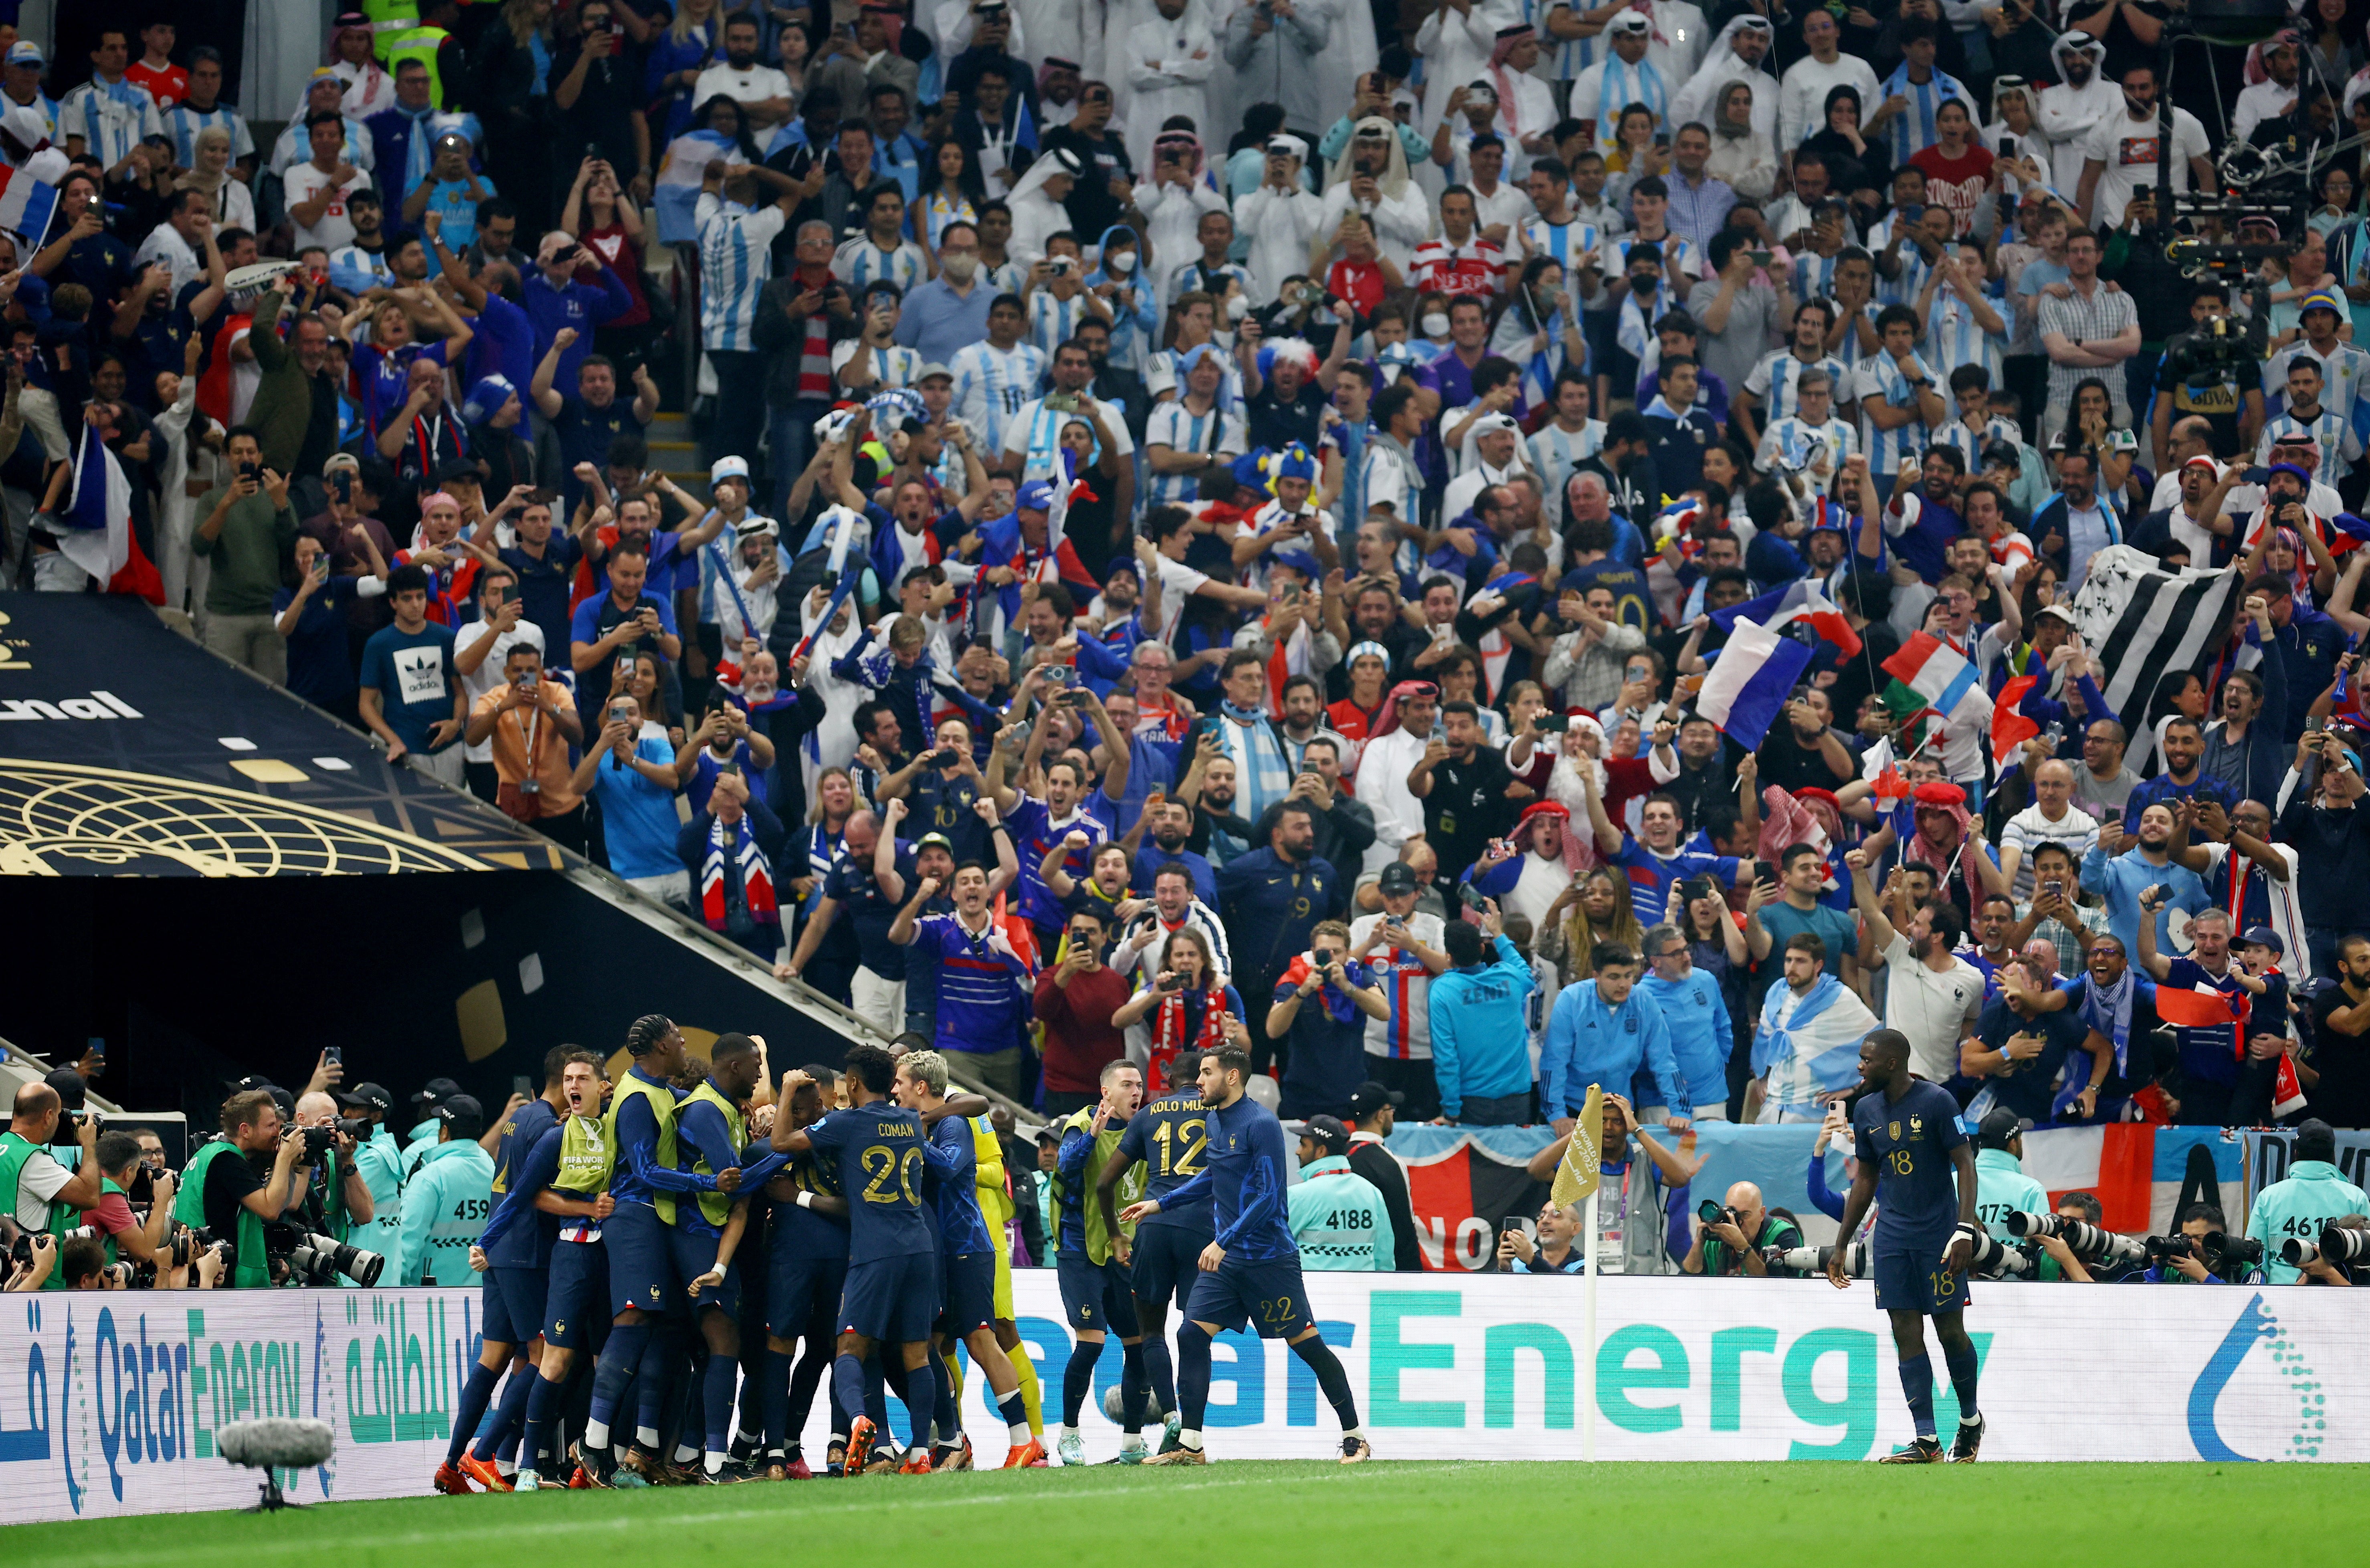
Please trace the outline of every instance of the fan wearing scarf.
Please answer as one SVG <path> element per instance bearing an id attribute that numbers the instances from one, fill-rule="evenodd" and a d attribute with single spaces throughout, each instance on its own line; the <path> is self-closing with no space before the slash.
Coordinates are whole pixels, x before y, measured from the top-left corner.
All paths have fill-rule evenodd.
<path id="1" fill-rule="evenodd" d="M 2123 943 L 2112 934 L 2101 934 L 2091 944 L 2083 974 L 2054 983 L 2021 968 L 2003 977 L 2002 1000 L 2020 1016 L 2033 1018 L 2069 1012 L 2111 1051 L 2112 1073 L 2095 1086 L 2087 1077 L 2060 1101 L 2058 1116 L 2070 1109 L 2088 1120 L 2109 1122 L 2121 1120 L 2123 1104 L 2134 1084 L 2130 1047 L 2137 1039 L 2144 1052 L 2135 1075 L 2143 1084 L 2156 1076 L 2149 1043 L 2158 1025 L 2156 981 L 2131 967 Z"/>
<path id="2" fill-rule="evenodd" d="M 708 928 L 729 938 L 771 966 L 781 947 L 781 921 L 775 893 L 772 866 L 783 841 L 783 826 L 763 802 L 752 799 L 746 779 L 736 770 L 719 774 L 707 807 L 684 827 L 678 839 L 678 854 L 694 877 L 701 917 Z"/>
<path id="3" fill-rule="evenodd" d="M 1595 146 L 1613 147 L 1619 117 L 1629 105 L 1642 105 L 1650 113 L 1657 129 L 1669 128 L 1672 84 L 1662 69 L 1648 58 L 1654 25 L 1641 11 L 1632 8 L 1616 15 L 1604 29 L 1612 53 L 1586 68 L 1574 79 L 1569 105 L 1570 117 L 1595 122 Z"/>
<path id="4" fill-rule="evenodd" d="M 1817 934 L 1804 932 L 1788 938 L 1783 950 L 1783 981 L 1769 988 L 1753 1036 L 1751 1061 L 1754 1081 L 1748 1093 L 1748 1118 L 1766 1125 L 1821 1122 L 1826 1104 L 1842 1102 L 1859 1082 L 1858 1044 L 1878 1024 L 1861 1000 L 1824 969 L 1825 945 Z"/>
<path id="5" fill-rule="evenodd" d="M 1171 1065 L 1185 1052 L 1207 1052 L 1232 1041 L 1249 1047 L 1243 1020 L 1246 1014 L 1239 991 L 1214 973 L 1202 932 L 1188 926 L 1170 933 L 1163 956 L 1167 967 L 1149 977 L 1133 997 L 1112 1014 L 1112 1026 L 1123 1028 L 1145 1022 L 1150 1034 L 1149 1071 L 1166 1080 Z"/>

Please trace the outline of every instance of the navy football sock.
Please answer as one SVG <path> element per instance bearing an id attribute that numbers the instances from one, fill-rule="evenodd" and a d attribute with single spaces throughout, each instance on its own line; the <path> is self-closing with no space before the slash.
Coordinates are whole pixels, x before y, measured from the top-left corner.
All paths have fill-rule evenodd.
<path id="1" fill-rule="evenodd" d="M 509 1378 L 493 1407 L 493 1419 L 479 1434 L 471 1453 L 480 1461 L 492 1462 L 498 1450 L 507 1443 L 515 1444 L 532 1385 L 540 1379 L 532 1366 L 523 1366 Z"/>
<path id="2" fill-rule="evenodd" d="M 787 1451 L 795 1451 L 800 1446 L 818 1386 L 822 1385 L 834 1359 L 829 1352 L 810 1348 L 791 1368 L 788 1388 L 788 1420 L 782 1436 Z M 829 1396 L 831 1432 L 845 1436 L 847 1419 L 841 1403 L 836 1386 L 832 1387 Z"/>
<path id="3" fill-rule="evenodd" d="M 936 1395 L 933 1413 L 937 1446 L 951 1448 L 958 1445 L 962 1436 L 958 1395 L 949 1370 L 939 1350 L 934 1345 L 929 1353 L 930 1369 L 936 1381 Z"/>
<path id="4" fill-rule="evenodd" d="M 1086 1342 L 1081 1340 L 1074 1345 L 1064 1372 L 1063 1425 L 1074 1429 L 1077 1427 L 1084 1404 L 1091 1391 L 1095 1367 L 1103 1350 L 1101 1342 Z"/>
<path id="5" fill-rule="evenodd" d="M 667 1425 L 671 1394 L 678 1418 L 682 1408 L 681 1394 L 686 1383 L 680 1376 L 685 1365 L 685 1340 L 680 1327 L 670 1321 L 662 1322 L 646 1346 L 639 1372 L 639 1384 L 637 1398 L 637 1442 L 656 1449 L 660 1435 Z"/>
<path id="6" fill-rule="evenodd" d="M 838 1408 L 850 1413 L 865 1411 L 867 1404 L 866 1362 L 851 1354 L 842 1353 L 835 1357 L 833 1366 L 833 1390 Z"/>
<path id="7" fill-rule="evenodd" d="M 927 1453 L 932 1421 L 936 1407 L 936 1375 L 926 1361 L 923 1366 L 905 1368 L 906 1390 L 903 1396 L 908 1411 L 910 1446 Z"/>
<path id="8" fill-rule="evenodd" d="M 710 1460 L 719 1460 L 729 1454 L 735 1388 L 741 1367 L 733 1356 L 711 1353 L 704 1380 L 705 1424 L 702 1432 Z"/>
<path id="9" fill-rule="evenodd" d="M 1142 1345 L 1148 1391 L 1157 1409 L 1165 1412 L 1177 1410 L 1177 1399 L 1174 1367 L 1166 1336 L 1146 1337 Z"/>
<path id="10" fill-rule="evenodd" d="M 524 1465 L 544 1475 L 556 1475 L 560 1468 L 558 1428 L 564 1402 L 565 1382 L 552 1382 L 537 1374 L 533 1385 L 524 1413 L 526 1439 L 523 1454 Z"/>
<path id="11" fill-rule="evenodd" d="M 610 1446 L 610 1432 L 625 1395 L 635 1376 L 652 1335 L 649 1322 L 613 1326 L 596 1363 L 592 1392 L 586 1447 L 602 1449 Z"/>
<path id="12" fill-rule="evenodd" d="M 1198 1432 L 1202 1426 L 1212 1379 L 1212 1338 L 1190 1321 L 1179 1327 L 1177 1345 L 1178 1405 L 1182 1428 Z"/>
<path id="13" fill-rule="evenodd" d="M 1943 1355 L 1949 1375 L 1957 1397 L 1962 1423 L 1972 1422 L 1978 1418 L 1977 1386 L 1980 1358 L 1972 1341 L 1962 1341 L 1960 1349 L 1945 1345 Z"/>
<path id="14" fill-rule="evenodd" d="M 473 1365 L 459 1402 L 448 1448 L 447 1463 L 456 1462 L 467 1449 L 471 1439 L 485 1414 L 494 1389 L 502 1373 L 502 1367 L 489 1368 L 480 1363 Z"/>
<path id="15" fill-rule="evenodd" d="M 1312 1370 L 1345 1432 L 1354 1431 L 1359 1425 L 1353 1391 L 1345 1371 L 1336 1356 L 1318 1334 L 1292 1344 L 1291 1348 Z"/>
<path id="16" fill-rule="evenodd" d="M 1148 1392 L 1143 1344 L 1123 1345 L 1122 1401 L 1122 1429 L 1129 1435 L 1140 1434 L 1144 1422 Z"/>
<path id="17" fill-rule="evenodd" d="M 1914 1420 L 1916 1436 L 1932 1439 L 1936 1434 L 1933 1397 L 1933 1370 L 1930 1356 L 1923 1352 L 1914 1357 L 1903 1357 L 1899 1364 L 1900 1379 Z"/>
<path id="18" fill-rule="evenodd" d="M 762 1443 L 767 1452 L 786 1452 L 794 1436 L 789 1425 L 791 1364 L 790 1354 L 765 1349 L 760 1378 L 762 1391 Z M 812 1388 L 811 1383 L 808 1391 L 811 1402 Z"/>

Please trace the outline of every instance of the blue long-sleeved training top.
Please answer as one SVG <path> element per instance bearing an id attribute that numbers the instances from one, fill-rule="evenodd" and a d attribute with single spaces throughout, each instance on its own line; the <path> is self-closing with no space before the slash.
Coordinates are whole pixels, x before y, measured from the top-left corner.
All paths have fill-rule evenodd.
<path id="1" fill-rule="evenodd" d="M 677 1128 L 678 1157 L 687 1166 L 693 1162 L 695 1153 L 704 1156 L 712 1172 L 738 1168 L 742 1172 L 735 1195 L 758 1190 L 775 1173 L 788 1163 L 790 1156 L 772 1151 L 769 1145 L 754 1162 L 744 1162 L 744 1152 L 735 1145 L 722 1111 L 705 1100 L 686 1101 L 679 1110 Z M 678 1204 L 675 1223 L 694 1234 L 719 1235 L 721 1228 L 709 1224 L 696 1204 Z"/>
<path id="2" fill-rule="evenodd" d="M 611 1179 L 611 1195 L 617 1203 L 652 1204 L 654 1194 L 662 1191 L 678 1194 L 715 1191 L 714 1178 L 675 1169 L 659 1161 L 656 1150 L 658 1129 L 654 1116 L 641 1095 L 630 1095 L 616 1107 L 616 1163 Z M 672 1087 L 662 1079 L 652 1077 L 637 1066 L 627 1071 L 643 1082 L 673 1093 Z"/>
<path id="3" fill-rule="evenodd" d="M 1209 1139 L 1205 1170 L 1164 1197 L 1163 1207 L 1186 1205 L 1204 1196 L 1212 1200 L 1216 1242 L 1230 1257 L 1248 1261 L 1297 1256 L 1298 1250 L 1289 1228 L 1286 1201 L 1288 1152 L 1282 1125 L 1274 1114 L 1246 1095 L 1232 1104 L 1207 1112 Z"/>

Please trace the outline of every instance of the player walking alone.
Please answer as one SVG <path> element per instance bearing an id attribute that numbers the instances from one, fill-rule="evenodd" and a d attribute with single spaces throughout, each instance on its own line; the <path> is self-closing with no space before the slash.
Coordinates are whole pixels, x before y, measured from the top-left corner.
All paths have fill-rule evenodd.
<path id="1" fill-rule="evenodd" d="M 1976 1403 L 1978 1356 L 1962 1321 L 1971 1297 L 1966 1270 L 1976 1238 L 1977 1171 L 1973 1150 L 1949 1091 L 1911 1075 L 1909 1041 L 1898 1031 L 1879 1028 L 1866 1036 L 1859 1050 L 1863 1094 L 1851 1116 L 1859 1161 L 1837 1233 L 1843 1239 L 1855 1234 L 1871 1199 L 1881 1199 L 1871 1245 L 1877 1306 L 1890 1315 L 1898 1355 L 1900 1379 L 1916 1428 L 1914 1441 L 1879 1462 L 1935 1464 L 1945 1458 L 1936 1429 L 1933 1368 L 1925 1343 L 1924 1320 L 1931 1316 L 1962 1414 L 1947 1458 L 1952 1462 L 1975 1461 L 1985 1427 Z M 1839 1288 L 1849 1288 L 1845 1245 L 1830 1253 L 1827 1276 Z"/>

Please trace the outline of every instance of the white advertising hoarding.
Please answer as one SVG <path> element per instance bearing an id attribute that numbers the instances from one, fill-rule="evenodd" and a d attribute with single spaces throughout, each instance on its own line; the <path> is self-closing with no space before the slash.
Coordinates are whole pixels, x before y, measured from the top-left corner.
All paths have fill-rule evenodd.
<path id="1" fill-rule="evenodd" d="M 318 1416 L 337 1432 L 332 1462 L 282 1478 L 298 1502 L 425 1494 L 482 1322 L 475 1290 L 390 1290 L 22 1295 L 0 1311 L 0 1481 L 17 1520 L 236 1507 L 255 1499 L 255 1478 L 214 1455 L 213 1431 L 256 1414 Z M 1982 1354 L 1986 1459 L 2370 1460 L 2370 1369 L 2359 1354 L 2362 1315 L 2351 1294 L 2307 1288 L 1978 1284 L 1967 1324 Z M 1601 1459 L 1869 1459 L 1908 1437 L 1890 1334 L 1865 1280 L 1840 1293 L 1822 1281 L 1601 1280 L 1594 1374 Z M 1564 1459 L 1581 1457 L 1586 1361 L 1576 1277 L 1311 1275 L 1309 1305 L 1349 1370 L 1377 1457 Z M 1336 1422 L 1306 1368 L 1280 1344 L 1231 1333 L 1215 1345 L 1206 1441 L 1219 1460 L 1326 1457 L 1334 1451 Z M 1070 1344 L 1052 1272 L 1021 1271 L 1015 1299 L 1048 1397 L 1057 1401 Z M 1118 1437 L 1099 1405 L 1121 1364 L 1116 1344 L 1107 1346 L 1085 1422 L 1089 1459 L 1108 1458 Z M 987 1465 L 1003 1457 L 981 1378 L 965 1379 L 966 1423 Z M 1947 1431 L 1957 1411 L 1937 1354 L 1938 1414 Z M 809 1454 L 821 1455 L 826 1422 L 820 1399 L 808 1432 Z"/>

